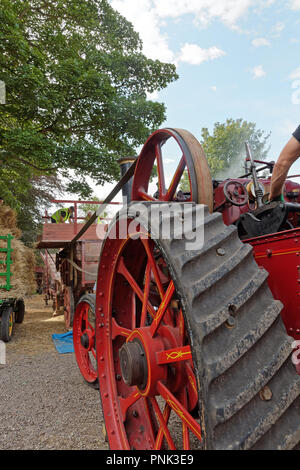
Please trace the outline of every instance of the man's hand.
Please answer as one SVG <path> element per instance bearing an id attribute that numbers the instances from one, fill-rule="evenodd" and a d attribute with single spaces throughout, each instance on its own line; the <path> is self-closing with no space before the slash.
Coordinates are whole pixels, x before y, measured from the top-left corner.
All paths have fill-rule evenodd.
<path id="1" fill-rule="evenodd" d="M 272 200 L 275 198 L 280 196 L 284 184 L 289 170 L 291 166 L 297 159 L 300 155 L 300 142 L 293 136 L 286 145 L 282 151 L 277 162 L 276 163 L 273 172 L 271 181 L 270 198 L 268 199 Z"/>

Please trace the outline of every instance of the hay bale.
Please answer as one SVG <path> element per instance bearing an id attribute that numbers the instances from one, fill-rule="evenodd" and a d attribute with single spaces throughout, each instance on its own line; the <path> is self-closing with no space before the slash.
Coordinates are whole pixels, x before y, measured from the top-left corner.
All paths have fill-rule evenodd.
<path id="1" fill-rule="evenodd" d="M 27 295 L 33 294 L 36 290 L 35 273 L 34 275 L 35 263 L 36 265 L 34 251 L 25 246 L 21 241 L 14 237 L 11 243 L 13 251 L 11 255 L 12 262 L 11 269 L 12 274 L 11 281 L 12 288 L 8 291 L 4 289 L 0 289 L 0 299 L 9 298 L 23 298 Z M 5 236 L 12 233 L 11 229 L 3 229 L 0 225 L 0 234 Z M 0 247 L 6 247 L 6 240 L 0 240 Z M 6 256 L 6 252 L 0 252 L 0 259 L 4 260 Z M 6 271 L 6 266 L 0 264 L 0 269 L 2 272 Z M 3 279 L 5 279 L 2 275 L 0 278 L 0 284 L 4 285 Z M 16 233 L 15 229 L 13 233 Z"/>
<path id="2" fill-rule="evenodd" d="M 17 223 L 17 215 L 16 211 L 5 205 L 0 205 L 0 235 L 2 235 L 2 230 L 9 230 L 12 235 L 18 239 L 21 237 L 22 233 L 20 229 L 18 228 Z"/>

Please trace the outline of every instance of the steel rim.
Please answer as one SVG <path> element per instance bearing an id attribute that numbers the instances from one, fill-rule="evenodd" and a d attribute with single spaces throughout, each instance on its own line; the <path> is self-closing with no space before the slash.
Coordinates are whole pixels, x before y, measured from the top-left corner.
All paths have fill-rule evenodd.
<path id="1" fill-rule="evenodd" d="M 97 357 L 102 405 L 107 431 L 108 438 L 111 449 L 172 449 L 181 448 L 188 451 L 193 445 L 199 447 L 201 439 L 201 428 L 196 418 L 198 403 L 197 383 L 194 371 L 192 355 L 180 300 L 164 259 L 157 245 L 144 230 L 145 239 L 132 240 L 133 232 L 124 240 L 106 240 L 103 246 L 99 268 L 96 304 L 96 319 Z"/>
<path id="2" fill-rule="evenodd" d="M 78 366 L 82 375 L 87 382 L 94 383 L 97 379 L 96 357 L 95 342 L 95 331 L 94 322 L 92 317 L 91 306 L 86 302 L 80 302 L 77 307 L 75 312 L 73 326 L 73 337 L 74 349 Z"/>
<path id="3" fill-rule="evenodd" d="M 138 160 L 133 181 L 132 190 L 132 200 L 154 201 L 158 200 L 163 201 L 189 201 L 201 203 L 208 205 L 212 212 L 213 202 L 213 196 L 212 183 L 208 166 L 204 152 L 200 144 L 188 131 L 180 129 L 163 129 L 155 132 L 148 138 L 142 150 Z M 172 179 L 169 187 L 166 187 L 165 178 L 165 166 L 164 159 L 162 155 L 162 147 L 169 139 L 173 139 L 179 147 L 182 155 Z M 190 188 L 190 194 L 177 194 L 176 195 L 183 172 L 187 170 Z M 157 168 L 158 182 L 158 190 L 156 195 L 150 194 L 148 190 L 153 168 L 156 163 Z"/>

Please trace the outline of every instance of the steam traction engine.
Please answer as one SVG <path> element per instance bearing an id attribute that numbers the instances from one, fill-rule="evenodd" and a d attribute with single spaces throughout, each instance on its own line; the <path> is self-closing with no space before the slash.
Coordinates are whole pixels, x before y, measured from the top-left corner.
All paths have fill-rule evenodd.
<path id="1" fill-rule="evenodd" d="M 300 449 L 300 378 L 291 359 L 293 339 L 300 339 L 299 268 L 300 264 L 299 185 L 290 181 L 285 182 L 285 202 L 265 203 L 271 178 L 261 178 L 248 147 L 249 172 L 241 178 L 223 181 L 212 181 L 206 159 L 200 144 L 189 132 L 179 129 L 163 129 L 155 132 L 146 142 L 136 163 L 132 185 L 132 203 L 121 211 L 110 225 L 102 245 L 98 271 L 96 298 L 96 326 L 80 343 L 87 351 L 95 346 L 102 405 L 109 445 L 113 449 Z M 204 208 L 204 244 L 187 251 L 185 245 L 193 234 L 185 232 L 182 239 L 178 239 L 175 228 L 168 239 L 162 238 L 160 230 L 165 218 L 174 227 L 174 214 L 167 213 L 148 224 L 147 216 L 141 215 L 138 228 L 133 228 L 134 201 L 142 201 L 146 212 L 156 203 L 175 201 L 189 205 L 180 224 Z M 179 163 L 170 184 L 166 185 L 166 143 L 171 141 L 180 149 Z M 188 173 L 189 191 L 179 191 L 179 184 L 184 172 Z M 156 193 L 150 190 L 154 164 L 157 168 L 158 186 Z M 129 229 L 125 238 L 118 237 L 122 222 Z M 202 230 L 197 217 L 191 231 Z"/>

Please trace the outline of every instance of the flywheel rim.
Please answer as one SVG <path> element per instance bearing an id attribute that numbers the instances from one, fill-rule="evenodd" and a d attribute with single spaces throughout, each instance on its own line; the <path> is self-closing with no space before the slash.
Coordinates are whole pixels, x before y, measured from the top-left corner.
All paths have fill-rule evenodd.
<path id="1" fill-rule="evenodd" d="M 212 181 L 206 157 L 202 147 L 198 140 L 188 131 L 184 129 L 168 128 L 164 128 L 156 131 L 148 138 L 140 154 L 135 171 L 132 187 L 132 195 L 131 200 L 136 201 L 140 200 L 153 201 L 157 200 L 166 201 L 173 201 L 180 179 L 184 171 L 188 170 L 188 174 L 191 196 L 185 200 L 187 201 L 204 204 L 209 207 L 211 213 L 213 209 L 213 192 Z M 173 177 L 169 187 L 165 187 L 165 178 L 164 163 L 162 153 L 162 147 L 168 139 L 173 139 L 181 150 L 182 156 Z M 148 191 L 148 187 L 155 161 L 157 165 L 158 175 L 158 192 L 157 196 L 150 195 Z"/>

